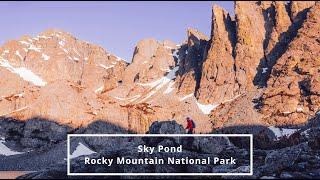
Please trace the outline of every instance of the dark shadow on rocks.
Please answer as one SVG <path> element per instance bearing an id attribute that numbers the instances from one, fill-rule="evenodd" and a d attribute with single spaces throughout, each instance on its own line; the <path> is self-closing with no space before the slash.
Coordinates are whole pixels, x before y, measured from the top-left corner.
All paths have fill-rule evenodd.
<path id="1" fill-rule="evenodd" d="M 214 131 L 214 133 L 221 134 L 252 134 L 254 137 L 254 143 L 253 141 L 254 148 L 263 149 L 272 149 L 274 145 L 273 139 L 275 139 L 275 135 L 274 134 L 271 130 L 264 126 L 258 125 L 254 125 L 250 126 L 248 125 L 246 126 L 233 126 L 221 128 Z M 236 146 L 243 148 L 247 148 L 250 147 L 250 140 L 249 138 L 243 139 L 242 140 L 236 137 L 229 137 L 230 141 Z"/>
<path id="2" fill-rule="evenodd" d="M 66 145 L 67 135 L 70 134 L 131 134 L 136 132 L 129 131 L 122 127 L 115 125 L 104 120 L 98 120 L 90 124 L 86 127 L 76 128 L 67 125 L 59 124 L 52 120 L 36 117 L 23 121 L 17 119 L 4 117 L 0 117 L 0 136 L 5 139 L 4 145 L 14 151 L 22 152 L 22 154 L 7 156 L 0 155 L 0 161 L 6 163 L 0 163 L 0 170 L 9 170 L 13 171 L 17 170 L 26 171 L 36 171 L 65 160 L 67 153 Z M 99 146 L 99 141 L 89 141 L 84 137 L 76 138 L 70 142 L 71 152 L 77 147 L 80 142 L 89 148 L 95 150 Z"/>
<path id="3" fill-rule="evenodd" d="M 73 134 L 136 134 L 136 132 L 131 130 L 127 130 L 127 129 L 114 124 L 109 122 L 106 120 L 97 120 L 84 127 L 82 127 L 73 132 L 75 133 Z"/>
<path id="4" fill-rule="evenodd" d="M 190 40 L 194 42 L 194 45 L 189 46 L 188 44 L 185 44 L 178 49 L 178 55 L 181 60 L 178 65 L 179 65 L 179 70 L 177 71 L 177 75 L 180 79 L 180 81 L 178 85 L 178 89 L 180 89 L 183 84 L 184 79 L 183 79 L 185 74 L 186 75 L 189 73 L 193 73 L 191 74 L 195 82 L 195 88 L 193 92 L 197 92 L 200 86 L 200 84 L 202 73 L 202 66 L 207 56 L 207 53 L 210 47 L 211 41 L 208 41 L 203 39 L 199 39 L 195 36 L 192 33 L 189 38 Z"/>
<path id="5" fill-rule="evenodd" d="M 227 171 L 238 171 L 241 169 L 248 167 L 248 155 L 247 150 L 235 147 L 229 143 L 227 139 L 219 138 L 211 142 L 210 138 L 202 140 L 197 140 L 198 143 L 191 143 L 197 146 L 194 148 L 183 148 L 183 153 L 159 153 L 151 154 L 145 153 L 146 157 L 157 157 L 166 158 L 170 156 L 174 156 L 177 158 L 187 157 L 196 158 L 204 158 L 209 156 L 213 159 L 217 155 L 225 157 L 235 156 L 240 157 L 239 164 L 234 167 L 217 167 L 218 170 Z M 101 165 L 94 165 L 86 167 L 82 166 L 83 157 L 78 157 L 71 161 L 72 172 L 86 172 L 88 171 L 97 173 L 113 171 L 114 172 L 156 172 L 160 173 L 177 172 L 212 172 L 213 165 L 202 166 L 200 165 L 184 165 L 180 166 L 172 165 L 155 165 L 151 164 L 135 165 L 127 165 L 111 167 L 111 169 Z M 131 158 L 142 157 L 144 156 L 135 150 L 137 144 L 127 143 L 126 145 L 122 145 L 126 143 L 122 142 L 117 144 L 113 151 L 100 151 L 96 154 L 88 155 L 90 157 L 94 158 L 107 157 L 111 158 L 122 157 Z M 79 178 L 66 175 L 66 163 L 61 162 L 34 173 L 32 173 L 19 177 L 23 179 L 28 178 L 71 178 Z M 162 122 L 155 122 L 150 126 L 149 133 L 158 134 L 182 134 L 184 131 L 183 127 L 174 121 L 164 121 Z M 168 138 L 156 143 L 167 146 L 175 146 L 178 144 L 184 144 L 183 139 L 176 137 L 172 138 Z M 141 179 L 149 178 L 150 177 L 144 176 L 133 176 Z M 81 178 L 90 179 L 95 177 L 93 176 L 89 177 L 87 176 L 81 176 Z M 122 178 L 133 178 L 129 176 L 123 176 Z M 160 178 L 169 178 L 169 176 L 163 176 Z M 183 179 L 188 177 L 178 177 L 176 178 Z M 94 126 L 92 130 L 96 130 L 97 126 Z M 114 133 L 114 131 L 107 131 L 107 133 Z M 138 144 L 143 143 L 140 138 Z M 191 146 L 188 142 L 185 146 Z M 110 146 L 104 148 L 110 150 Z M 101 126 L 100 121 L 97 127 Z M 112 177 L 116 179 L 120 177 Z M 200 177 L 192 177 L 196 179 Z M 110 177 L 102 177 L 105 178 L 112 178 Z"/>
<path id="6" fill-rule="evenodd" d="M 214 133 L 241 134 L 253 134 L 254 138 L 254 174 L 253 178 L 265 176 L 281 177 L 288 173 L 294 177 L 320 177 L 320 173 L 316 174 L 318 166 L 314 158 L 320 155 L 319 149 L 320 145 L 320 131 L 319 126 L 315 127 L 310 125 L 311 127 L 301 127 L 301 129 L 305 128 L 310 129 L 308 138 L 303 141 L 292 142 L 295 139 L 280 139 L 277 141 L 274 140 L 275 135 L 268 127 L 256 125 L 248 125 L 227 127 L 216 130 Z M 201 143 L 191 143 L 190 147 L 196 144 L 195 148 L 185 149 L 189 157 L 193 156 L 197 157 L 208 153 L 217 154 L 224 156 L 242 156 L 241 163 L 247 163 L 246 158 L 248 155 L 248 140 L 243 140 L 236 138 L 229 138 L 231 145 L 226 144 L 227 141 L 221 139 L 210 144 L 207 140 Z M 22 176 L 19 178 L 68 178 L 72 179 L 76 177 L 66 175 L 66 162 L 60 162 L 58 163 L 45 166 L 37 172 Z M 179 134 L 183 132 L 183 127 L 174 121 L 164 121 L 162 122 L 154 122 L 149 129 L 149 133 L 156 134 Z M 126 131 L 111 124 L 106 123 L 102 121 L 98 121 L 89 125 L 87 131 L 85 128 L 74 131 L 80 133 L 96 132 L 99 133 L 122 133 Z M 118 143 L 118 150 L 110 151 L 101 151 L 96 155 L 89 155 L 93 157 L 98 156 L 117 156 L 136 157 L 138 153 L 132 149 L 137 145 Z M 177 170 L 182 171 L 182 169 L 176 169 L 172 166 L 137 166 L 139 172 L 146 168 L 151 172 L 157 171 L 160 172 L 169 172 Z M 184 140 L 176 137 L 172 139 L 163 139 L 155 144 L 171 145 L 182 144 Z M 189 172 L 196 170 L 207 172 L 211 170 L 200 166 L 184 166 L 185 170 Z M 75 170 L 80 172 L 84 170 L 82 166 L 76 163 L 83 157 L 76 158 Z M 106 168 L 93 166 L 92 172 L 104 172 Z M 126 166 L 119 171 L 128 172 L 137 171 L 130 166 Z M 228 168 L 217 166 L 213 170 L 228 170 Z M 90 179 L 95 177 L 82 176 L 80 178 Z M 315 121 L 319 122 L 319 118 L 313 119 L 309 122 Z M 137 178 L 144 179 L 146 176 L 137 176 Z M 111 177 L 114 178 L 132 178 L 130 177 Z M 298 131 L 300 135 L 305 132 Z M 244 165 L 239 169 L 245 169 Z M 140 138 L 139 143 L 143 143 Z M 181 179 L 186 177 L 177 177 Z M 102 177 L 105 178 L 112 178 L 110 177 Z M 161 178 L 167 178 L 165 176 Z"/>
<path id="7" fill-rule="evenodd" d="M 73 128 L 66 125 L 61 125 L 52 120 L 45 119 L 40 117 L 36 117 L 29 119 L 25 121 L 20 121 L 14 118 L 10 118 L 0 117 L 0 135 L 4 137 L 8 141 L 14 141 L 18 144 L 25 148 L 32 148 L 39 149 L 48 148 L 52 145 L 56 144 L 62 141 L 66 140 L 67 134 L 73 132 Z"/>
<path id="8" fill-rule="evenodd" d="M 315 116 L 309 119 L 307 125 L 306 124 L 307 128 L 316 127 L 320 127 L 320 109 L 315 115 Z"/>
<path id="9" fill-rule="evenodd" d="M 273 66 L 276 64 L 278 59 L 286 52 L 288 48 L 290 43 L 297 37 L 298 31 L 302 26 L 304 21 L 307 17 L 307 14 L 310 8 L 308 8 L 298 13 L 296 18 L 295 19 L 289 27 L 287 31 L 280 34 L 278 41 L 273 48 L 268 54 L 265 53 L 263 58 L 261 59 L 259 64 L 257 68 L 257 72 L 254 78 L 253 82 L 255 86 L 262 87 L 267 87 L 267 82 L 271 75 Z M 264 50 L 267 46 L 267 43 L 269 40 L 265 39 Z M 268 22 L 268 17 L 264 15 L 265 19 L 265 22 Z M 264 73 L 263 68 L 268 68 Z"/>
<path id="10" fill-rule="evenodd" d="M 299 144 L 299 143 L 306 142 L 306 137 L 302 136 L 301 133 L 307 129 L 306 125 L 295 126 L 296 129 L 300 129 L 294 133 L 289 136 L 284 136 L 277 139 L 277 138 L 274 132 L 268 127 L 261 125 L 239 125 L 237 126 L 233 126 L 221 128 L 214 131 L 214 133 L 223 134 L 252 134 L 253 136 L 253 144 L 255 149 L 260 149 L 267 150 L 278 149 L 287 147 Z M 249 141 L 248 139 L 242 140 L 236 137 L 230 137 L 229 139 L 234 145 L 242 148 L 249 147 Z M 287 128 L 285 127 L 276 127 L 279 128 Z"/>

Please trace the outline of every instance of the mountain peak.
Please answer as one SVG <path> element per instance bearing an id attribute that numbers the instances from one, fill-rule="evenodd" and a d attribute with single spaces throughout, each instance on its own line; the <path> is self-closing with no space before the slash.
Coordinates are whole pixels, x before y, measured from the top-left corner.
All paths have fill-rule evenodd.
<path id="1" fill-rule="evenodd" d="M 194 28 L 189 27 L 187 30 L 187 33 L 188 37 L 194 36 L 195 37 L 198 39 L 202 39 L 206 40 L 210 39 L 203 33 Z"/>
<path id="2" fill-rule="evenodd" d="M 72 36 L 71 33 L 65 31 L 61 29 L 53 28 L 49 28 L 51 29 L 47 29 L 39 33 L 39 35 L 46 35 L 51 36 L 56 35 L 60 36 L 58 35 L 67 36 L 65 35 L 69 36 Z"/>

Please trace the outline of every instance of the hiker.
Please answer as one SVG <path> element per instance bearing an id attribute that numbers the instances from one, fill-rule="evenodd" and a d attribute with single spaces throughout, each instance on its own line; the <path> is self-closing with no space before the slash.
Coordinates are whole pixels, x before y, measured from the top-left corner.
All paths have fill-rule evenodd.
<path id="1" fill-rule="evenodd" d="M 193 134 L 194 132 L 195 124 L 193 120 L 189 117 L 186 118 L 187 122 L 187 126 L 186 129 L 188 134 Z"/>

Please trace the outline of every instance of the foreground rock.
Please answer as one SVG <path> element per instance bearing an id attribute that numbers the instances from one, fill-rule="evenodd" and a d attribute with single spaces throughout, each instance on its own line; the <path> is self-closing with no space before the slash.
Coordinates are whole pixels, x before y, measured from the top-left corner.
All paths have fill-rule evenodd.
<path id="1" fill-rule="evenodd" d="M 54 122 L 39 118 L 34 118 L 29 120 L 25 122 L 21 122 L 17 120 L 13 119 L 8 119 L 0 118 L 0 126 L 1 132 L 0 136 L 4 137 L 7 141 L 11 141 L 15 142 L 19 146 L 20 146 L 24 149 L 34 148 L 39 149 L 45 148 L 49 148 L 54 145 L 66 140 L 67 134 L 73 131 L 72 128 L 64 125 L 60 125 Z"/>
<path id="2" fill-rule="evenodd" d="M 241 170 L 240 165 L 241 163 L 243 167 L 248 165 L 248 151 L 234 146 L 225 138 L 211 139 L 212 138 L 200 139 L 191 139 L 187 137 L 179 138 L 176 137 L 172 138 L 162 137 L 164 138 L 156 138 L 156 141 L 146 138 L 138 138 L 138 141 L 134 140 L 127 142 L 123 139 L 123 142 L 118 143 L 117 146 L 102 146 L 98 150 L 97 147 L 98 141 L 95 142 L 95 148 L 99 152 L 88 156 L 97 158 L 102 156 L 113 157 L 117 157 L 119 156 L 129 158 L 141 157 L 134 147 L 143 144 L 156 146 L 160 144 L 168 146 L 173 145 L 182 144 L 185 150 L 181 153 L 161 153 L 157 152 L 151 155 L 146 153 L 146 156 L 150 158 L 158 157 L 164 158 L 172 156 L 179 158 L 185 157 L 194 158 L 221 156 L 225 157 L 234 156 L 239 157 L 239 165 L 227 167 L 229 168 L 224 170 L 229 172 Z M 214 165 L 201 166 L 199 165 L 175 166 L 169 165 L 126 165 L 116 166 L 112 169 L 99 165 L 85 166 L 81 165 L 84 158 L 80 156 L 72 160 L 72 172 L 82 172 L 87 171 L 96 172 L 108 172 L 112 171 L 121 172 L 156 172 L 160 173 L 179 172 L 210 172 L 219 167 L 214 167 Z M 41 170 L 37 172 L 21 176 L 22 179 L 27 178 L 35 179 L 42 178 L 75 178 L 72 176 L 66 176 L 66 163 L 61 163 L 61 162 Z M 181 126 L 174 121 L 166 121 L 164 122 L 156 122 L 150 127 L 149 132 L 153 132 L 158 133 L 162 126 L 172 133 L 181 133 L 182 129 Z M 192 146 L 188 145 L 193 141 Z M 102 142 L 105 145 L 106 141 Z M 121 145 L 125 143 L 127 145 Z M 128 178 L 127 176 L 122 178 Z"/>
<path id="3" fill-rule="evenodd" d="M 151 166 L 143 165 L 133 168 L 130 166 L 120 166 L 113 169 L 123 172 L 135 172 L 139 171 L 158 172 L 175 172 L 179 171 L 184 172 L 247 172 L 248 168 L 248 159 L 249 153 L 248 146 L 248 142 L 235 138 L 204 138 L 174 137 L 170 138 L 162 137 L 151 139 L 145 138 L 131 138 L 115 139 L 91 138 L 81 138 L 73 139 L 71 145 L 71 152 L 75 150 L 79 142 L 96 152 L 87 156 L 94 157 L 108 156 L 113 157 L 120 156 L 129 157 L 137 157 L 137 151 L 134 150 L 136 146 L 142 144 L 155 146 L 159 144 L 169 146 L 183 144 L 185 151 L 179 157 L 187 156 L 192 157 L 201 157 L 207 155 L 229 157 L 231 156 L 238 157 L 241 162 L 241 166 L 203 166 L 191 165 L 186 168 L 180 169 L 174 166 Z M 225 129 L 224 133 L 245 133 L 252 132 L 256 128 L 254 154 L 254 178 L 272 177 L 277 178 L 289 177 L 296 178 L 319 178 L 320 158 L 320 129 L 316 125 L 320 122 L 318 115 L 311 123 L 289 137 L 285 137 L 278 140 L 274 140 L 271 135 L 263 138 L 259 132 L 263 131 L 263 127 L 259 128 L 251 127 L 251 132 L 249 128 Z M 66 128 L 63 126 L 55 124 L 48 126 L 51 123 L 32 120 L 30 123 L 36 126 L 50 127 L 55 131 L 51 132 L 49 129 L 32 138 L 36 140 L 44 137 L 50 140 L 45 144 L 37 144 L 41 147 L 34 148 L 33 143 L 27 146 L 30 152 L 14 156 L 0 157 L 1 161 L 6 162 L 0 166 L 1 170 L 7 170 L 12 169 L 38 171 L 19 177 L 36 179 L 41 178 L 78 178 L 71 176 L 66 176 L 66 142 L 63 140 L 57 143 L 49 143 L 60 136 L 54 135 L 56 130 Z M 119 127 L 101 121 L 90 124 L 87 128 L 83 128 L 73 131 L 77 133 L 110 133 L 115 134 L 128 132 Z M 162 121 L 160 122 L 154 122 L 149 129 L 149 133 L 156 134 L 179 134 L 184 133 L 183 127 L 174 121 Z M 73 171 L 78 172 L 88 171 L 97 172 L 105 172 L 109 170 L 102 166 L 94 165 L 90 168 L 82 166 L 80 162 L 83 161 L 83 156 L 73 158 L 72 163 Z M 10 136 L 10 127 L 21 128 L 20 132 L 29 132 L 33 129 L 23 129 L 26 125 L 21 124 L 21 122 L 7 121 L 2 121 L 0 129 L 6 129 L 2 135 L 14 141 L 13 136 Z M 173 154 L 154 154 L 164 158 Z M 15 137 L 15 141 L 23 140 L 23 133 L 20 137 Z"/>

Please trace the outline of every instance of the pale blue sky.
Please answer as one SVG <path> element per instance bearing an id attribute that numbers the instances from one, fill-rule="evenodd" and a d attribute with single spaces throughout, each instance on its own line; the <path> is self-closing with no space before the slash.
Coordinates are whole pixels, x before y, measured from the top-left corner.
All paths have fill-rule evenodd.
<path id="1" fill-rule="evenodd" d="M 158 40 L 171 40 L 177 43 L 183 42 L 186 38 L 186 29 L 189 27 L 195 28 L 209 36 L 211 25 L 211 6 L 215 3 L 223 7 L 233 14 L 233 2 L 217 2 L 213 1 L 181 2 L 118 2 L 64 2 L 0 2 L 0 18 L 1 22 L 0 35 L 0 42 L 1 46 L 5 41 L 12 39 L 18 39 L 23 35 L 29 35 L 34 36 L 43 31 L 50 28 L 56 28 L 69 32 L 78 38 L 104 47 L 108 51 L 125 59 L 131 61 L 134 48 L 138 41 L 145 38 L 154 38 Z"/>

